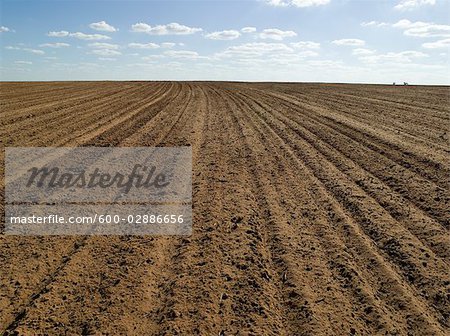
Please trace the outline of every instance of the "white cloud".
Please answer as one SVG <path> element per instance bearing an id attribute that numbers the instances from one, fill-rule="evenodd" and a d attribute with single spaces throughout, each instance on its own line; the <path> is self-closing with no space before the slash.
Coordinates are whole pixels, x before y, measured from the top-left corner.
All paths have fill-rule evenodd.
<path id="1" fill-rule="evenodd" d="M 98 59 L 102 61 L 114 61 L 118 60 L 116 58 L 106 57 L 99 57 Z"/>
<path id="2" fill-rule="evenodd" d="M 332 41 L 333 44 L 341 46 L 361 46 L 365 45 L 365 41 L 360 39 L 338 39 L 340 40 L 336 40 Z"/>
<path id="3" fill-rule="evenodd" d="M 47 36 L 52 37 L 69 37 L 67 36 L 73 37 L 84 40 L 100 40 L 111 39 L 108 36 L 99 34 L 87 34 L 79 32 L 71 33 L 67 32 L 69 31 L 51 31 L 47 33 Z"/>
<path id="4" fill-rule="evenodd" d="M 257 31 L 258 30 L 254 27 L 245 27 L 241 29 L 241 32 L 246 33 L 252 33 Z"/>
<path id="5" fill-rule="evenodd" d="M 164 58 L 164 55 L 150 55 L 142 57 L 141 58 L 142 60 L 147 61 L 154 61 L 161 58 Z"/>
<path id="6" fill-rule="evenodd" d="M 46 53 L 42 50 L 40 50 L 28 48 L 24 48 L 23 50 L 34 54 L 40 55 L 44 55 Z"/>
<path id="7" fill-rule="evenodd" d="M 284 31 L 277 29 L 273 28 L 271 29 L 264 29 L 259 35 L 260 38 L 265 39 L 282 40 L 287 37 L 293 37 L 298 35 L 293 31 Z"/>
<path id="8" fill-rule="evenodd" d="M 423 22 L 419 21 L 415 22 L 412 22 L 406 19 L 403 19 L 392 25 L 395 28 L 403 29 L 405 35 L 417 37 L 450 37 L 450 25 L 437 24 L 430 22 Z"/>
<path id="9" fill-rule="evenodd" d="M 323 67 L 335 69 L 337 68 L 341 68 L 343 67 L 343 63 L 342 61 L 324 60 L 311 60 L 313 61 L 308 61 L 308 64 L 314 67 L 323 68 Z"/>
<path id="10" fill-rule="evenodd" d="M 405 10 L 413 10 L 425 5 L 434 5 L 436 4 L 436 0 L 400 0 L 398 4 L 394 7 L 395 9 L 404 11 Z"/>
<path id="11" fill-rule="evenodd" d="M 283 7 L 292 6 L 301 8 L 306 7 L 325 5 L 329 3 L 331 1 L 329 0 L 266 0 L 266 3 L 273 6 L 279 7 Z"/>
<path id="12" fill-rule="evenodd" d="M 163 42 L 165 43 L 161 43 L 161 47 L 164 48 L 168 48 L 168 49 L 172 48 L 176 46 L 176 43 L 170 42 Z"/>
<path id="13" fill-rule="evenodd" d="M 0 26 L 0 33 L 5 32 L 10 32 L 11 31 L 8 27 L 2 26 Z"/>
<path id="14" fill-rule="evenodd" d="M 439 40 L 434 42 L 424 43 L 422 45 L 423 48 L 430 49 L 435 49 L 450 48 L 450 39 L 442 39 L 444 40 Z"/>
<path id="15" fill-rule="evenodd" d="M 138 67 L 142 69 L 144 67 L 154 66 L 150 63 L 129 63 L 125 65 L 127 66 L 125 67 L 136 67 L 136 68 Z"/>
<path id="16" fill-rule="evenodd" d="M 266 0 L 265 2 L 270 5 L 272 6 L 279 7 L 285 7 L 289 5 L 290 1 L 282 0 Z"/>
<path id="17" fill-rule="evenodd" d="M 42 47 L 57 48 L 68 47 L 71 45 L 67 43 L 61 43 L 57 42 L 59 43 L 49 43 L 41 44 L 38 46 Z"/>
<path id="18" fill-rule="evenodd" d="M 305 50 L 307 51 L 302 51 L 295 54 L 301 57 L 315 57 L 320 55 L 316 52 L 311 50 Z"/>
<path id="19" fill-rule="evenodd" d="M 70 33 L 69 35 L 78 39 L 85 40 L 103 40 L 112 39 L 108 36 L 99 34 L 86 34 L 81 32 L 77 32 L 75 33 Z"/>
<path id="20" fill-rule="evenodd" d="M 417 25 L 417 23 L 414 24 L 410 21 L 406 19 L 401 19 L 403 20 L 400 20 L 396 23 L 392 25 L 393 27 L 405 29 L 410 28 L 415 26 L 413 25 Z"/>
<path id="21" fill-rule="evenodd" d="M 375 52 L 374 50 L 362 48 L 355 48 L 357 49 L 353 49 L 352 54 L 357 56 L 370 55 L 374 54 Z"/>
<path id="22" fill-rule="evenodd" d="M 195 59 L 206 58 L 199 55 L 197 52 L 193 51 L 179 50 L 181 51 L 168 51 L 164 52 L 164 55 L 175 58 L 188 59 Z"/>
<path id="23" fill-rule="evenodd" d="M 96 42 L 88 44 L 89 47 L 97 49 L 105 49 L 116 50 L 120 48 L 119 45 L 115 44 L 106 43 L 100 42 Z"/>
<path id="24" fill-rule="evenodd" d="M 383 22 L 375 21 L 372 21 L 368 22 L 363 22 L 362 21 L 361 26 L 366 27 L 371 26 L 376 27 L 380 27 L 387 26 L 390 24 Z"/>
<path id="25" fill-rule="evenodd" d="M 42 55 L 46 53 L 42 50 L 35 49 L 29 48 L 21 48 L 21 50 L 35 54 L 40 55 Z"/>
<path id="26" fill-rule="evenodd" d="M 10 50 L 21 50 L 21 48 L 20 47 L 10 46 L 5 46 L 5 49 Z"/>
<path id="27" fill-rule="evenodd" d="M 152 28 L 151 26 L 145 23 L 137 23 L 132 25 L 131 30 L 133 32 L 140 32 L 145 33 L 151 30 Z"/>
<path id="28" fill-rule="evenodd" d="M 424 53 L 416 51 L 405 51 L 401 52 L 389 52 L 384 54 L 372 55 L 364 56 L 360 57 L 360 60 L 367 63 L 396 63 L 400 64 L 409 63 L 413 61 L 413 59 L 420 58 L 428 57 L 428 55 Z"/>
<path id="29" fill-rule="evenodd" d="M 285 0 L 266 0 L 265 2 L 269 5 L 276 7 L 284 7 L 289 6 L 289 2 Z"/>
<path id="30" fill-rule="evenodd" d="M 142 49 L 155 49 L 161 47 L 157 44 L 153 43 L 147 43 L 145 44 L 141 43 L 129 43 L 128 46 L 129 48 Z"/>
<path id="31" fill-rule="evenodd" d="M 291 46 L 296 49 L 319 49 L 320 47 L 320 43 L 309 41 L 299 41 L 301 42 L 296 42 L 290 43 L 290 47 Z"/>
<path id="32" fill-rule="evenodd" d="M 52 37 L 64 37 L 69 36 L 69 32 L 67 31 L 51 31 L 47 33 L 47 36 Z"/>
<path id="33" fill-rule="evenodd" d="M 231 57 L 248 58 L 259 57 L 270 54 L 277 53 L 275 54 L 286 53 L 293 53 L 293 49 L 282 43 L 273 43 L 256 42 L 252 43 L 248 43 L 240 45 L 228 47 L 227 49 L 222 52 L 217 54 L 216 56 L 221 57 Z"/>
<path id="34" fill-rule="evenodd" d="M 99 22 L 92 23 L 88 26 L 92 29 L 99 31 L 112 32 L 116 32 L 117 30 L 116 28 L 110 25 L 104 21 L 101 21 Z"/>
<path id="35" fill-rule="evenodd" d="M 108 49 L 94 49 L 96 50 L 92 50 L 91 53 L 97 55 L 106 57 L 113 56 L 121 55 L 121 52 L 120 52 L 116 50 Z"/>
<path id="36" fill-rule="evenodd" d="M 180 68 L 183 66 L 183 63 L 178 62 L 174 61 L 171 61 L 173 62 L 169 62 L 166 64 L 168 67 L 175 68 L 175 67 Z"/>
<path id="37" fill-rule="evenodd" d="M 418 37 L 450 37 L 450 25 L 436 24 L 432 22 L 424 22 L 420 21 L 412 22 L 406 19 L 403 19 L 393 24 L 382 22 L 375 21 L 365 22 L 361 23 L 362 26 L 369 26 L 378 27 L 389 26 L 403 30 L 405 35 L 409 36 Z"/>
<path id="38" fill-rule="evenodd" d="M 223 31 L 219 31 L 211 33 L 205 35 L 205 38 L 215 40 L 232 40 L 236 39 L 241 35 L 238 31 L 234 30 L 225 30 Z"/>
<path id="39" fill-rule="evenodd" d="M 153 35 L 187 35 L 202 31 L 202 29 L 198 28 L 190 27 L 176 23 L 170 23 L 166 25 L 158 25 L 153 27 L 145 23 L 137 23 L 132 25 L 132 32 L 138 32 L 145 33 Z"/>
<path id="40" fill-rule="evenodd" d="M 30 61 L 16 61 L 13 63 L 20 65 L 30 65 L 33 63 Z"/>

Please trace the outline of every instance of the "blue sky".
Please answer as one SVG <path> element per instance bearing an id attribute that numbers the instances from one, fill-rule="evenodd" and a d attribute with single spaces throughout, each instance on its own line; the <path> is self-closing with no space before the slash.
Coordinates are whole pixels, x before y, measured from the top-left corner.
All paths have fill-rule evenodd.
<path id="1" fill-rule="evenodd" d="M 419 84 L 450 84 L 449 63 L 450 29 L 450 0 L 394 0 L 390 1 L 312 0 L 180 1 L 13 1 L 2 0 L 0 22 L 0 80 L 122 80 L 132 79 L 155 80 L 204 80 L 295 81 L 354 82 L 380 83 L 407 82 Z"/>

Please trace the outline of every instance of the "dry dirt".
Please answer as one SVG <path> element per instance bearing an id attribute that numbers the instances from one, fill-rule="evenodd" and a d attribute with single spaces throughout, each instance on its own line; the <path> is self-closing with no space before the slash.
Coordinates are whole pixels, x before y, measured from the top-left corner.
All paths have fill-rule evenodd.
<path id="1" fill-rule="evenodd" d="M 188 237 L 112 236 L 21 237 L 0 235 L 0 328 L 7 335 L 338 335 L 448 335 L 450 327 L 449 162 L 449 87 L 308 84 L 191 82 L 65 82 L 57 83 L 0 83 L 1 146 L 169 146 L 190 145 L 193 149 L 193 235 Z"/>

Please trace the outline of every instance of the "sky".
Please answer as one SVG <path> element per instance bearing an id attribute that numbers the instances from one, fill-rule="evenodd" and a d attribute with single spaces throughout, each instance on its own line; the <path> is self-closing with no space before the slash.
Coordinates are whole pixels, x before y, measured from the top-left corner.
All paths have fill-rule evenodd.
<path id="1" fill-rule="evenodd" d="M 146 0 L 110 1 L 106 0 L 52 1 L 1 0 L 0 15 L 0 80 L 7 81 L 66 80 L 216 80 L 373 83 L 450 84 L 450 0 L 248 0 L 242 1 L 198 0 L 160 1 Z"/>

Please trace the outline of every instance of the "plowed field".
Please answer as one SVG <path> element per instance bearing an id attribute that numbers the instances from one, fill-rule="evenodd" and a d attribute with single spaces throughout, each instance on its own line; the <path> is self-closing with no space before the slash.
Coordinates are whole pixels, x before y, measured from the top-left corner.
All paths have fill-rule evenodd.
<path id="1" fill-rule="evenodd" d="M 30 146 L 193 146 L 193 234 L 189 236 L 94 236 L 26 237 L 0 235 L 0 328 L 7 335 L 312 335 L 448 335 L 450 327 L 449 160 L 450 87 L 358 85 L 198 82 L 65 82 L 57 83 L 0 83 L 1 147 Z"/>

